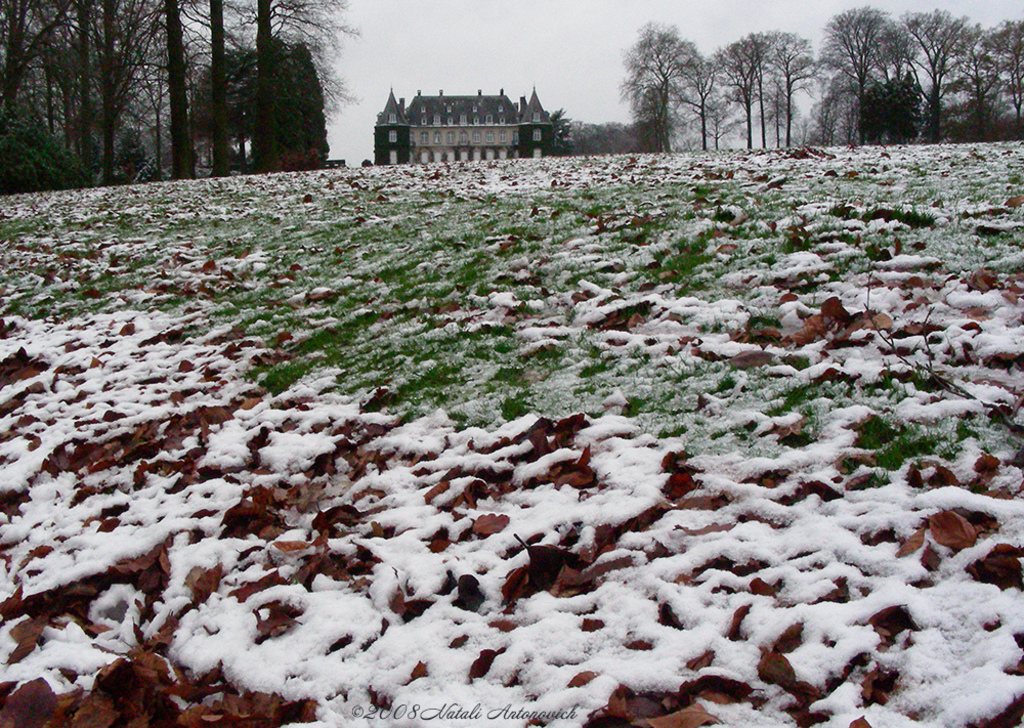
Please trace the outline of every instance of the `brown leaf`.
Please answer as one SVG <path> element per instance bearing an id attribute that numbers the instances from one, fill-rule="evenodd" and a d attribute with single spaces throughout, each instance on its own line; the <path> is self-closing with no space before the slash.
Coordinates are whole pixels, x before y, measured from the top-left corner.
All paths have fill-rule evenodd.
<path id="1" fill-rule="evenodd" d="M 42 728 L 48 723 L 58 704 L 58 700 L 44 678 L 37 678 L 18 687 L 7 699 L 0 711 L 0 728 Z"/>
<path id="2" fill-rule="evenodd" d="M 738 369 L 751 369 L 766 366 L 775 362 L 776 358 L 773 354 L 762 350 L 752 350 L 743 352 L 732 357 L 727 361 L 730 365 Z"/>
<path id="3" fill-rule="evenodd" d="M 411 674 L 409 682 L 422 678 L 427 677 L 429 673 L 427 666 L 420 660 L 414 668 Z"/>
<path id="4" fill-rule="evenodd" d="M 577 674 L 569 681 L 568 686 L 569 688 L 578 687 L 582 687 L 588 684 L 600 675 L 597 672 L 585 671 Z"/>
<path id="5" fill-rule="evenodd" d="M 845 308 L 838 297 L 831 297 L 822 304 L 821 311 L 821 315 L 827 320 L 831 320 L 843 326 L 847 325 L 852 321 L 853 317 Z"/>
<path id="6" fill-rule="evenodd" d="M 751 609 L 751 605 L 747 604 L 741 606 L 735 611 L 729 628 L 727 631 L 726 636 L 729 640 L 736 641 L 741 638 L 741 627 L 743 621 Z"/>
<path id="7" fill-rule="evenodd" d="M 223 565 L 219 563 L 214 567 L 208 570 L 198 566 L 193 568 L 186 577 L 185 583 L 192 593 L 193 603 L 197 605 L 204 603 L 219 586 L 223 573 Z"/>
<path id="8" fill-rule="evenodd" d="M 33 619 L 29 619 L 20 622 L 10 630 L 10 635 L 18 644 L 7 659 L 7 664 L 11 665 L 20 661 L 34 650 L 44 629 L 47 625 L 48 620 L 46 616 Z"/>
<path id="9" fill-rule="evenodd" d="M 916 551 L 924 545 L 925 536 L 928 530 L 928 526 L 922 526 L 900 547 L 896 553 L 896 557 L 904 557 Z"/>
<path id="10" fill-rule="evenodd" d="M 1005 544 L 996 544 L 986 556 L 972 563 L 967 569 L 968 573 L 977 581 L 995 585 L 1004 590 L 1012 588 L 1024 589 L 1022 581 L 1022 568 L 1020 559 L 1024 554 L 1024 549 Z"/>
<path id="11" fill-rule="evenodd" d="M 72 728 L 111 728 L 120 717 L 120 712 L 116 709 L 113 699 L 103 692 L 95 691 L 86 696 L 82 704 L 75 713 L 72 724 Z"/>
<path id="12" fill-rule="evenodd" d="M 972 547 L 977 541 L 977 532 L 973 525 L 962 516 L 953 511 L 945 511 L 932 515 L 929 519 L 929 528 L 932 536 L 937 543 L 957 551 Z"/>
<path id="13" fill-rule="evenodd" d="M 697 672 L 711 665 L 714 660 L 715 656 L 714 650 L 707 650 L 706 652 L 688 661 L 686 664 L 687 669 Z"/>
<path id="14" fill-rule="evenodd" d="M 759 678 L 766 683 L 778 685 L 786 689 L 793 688 L 797 684 L 795 672 L 787 658 L 776 650 L 764 650 L 757 667 Z"/>
<path id="15" fill-rule="evenodd" d="M 506 528 L 510 521 L 509 516 L 504 514 L 483 514 L 476 519 L 472 527 L 472 532 L 478 535 L 485 536 L 489 536 L 500 532 Z"/>
<path id="16" fill-rule="evenodd" d="M 868 622 L 880 636 L 882 646 L 888 646 L 894 644 L 896 636 L 906 630 L 917 631 L 918 626 L 905 606 L 895 605 L 881 610 L 869 618 Z"/>
<path id="17" fill-rule="evenodd" d="M 659 718 L 647 719 L 648 725 L 652 728 L 695 728 L 707 724 L 720 722 L 718 718 L 707 712 L 698 702 L 682 710 Z"/>
<path id="18" fill-rule="evenodd" d="M 803 623 L 797 622 L 785 630 L 777 639 L 773 646 L 774 650 L 781 653 L 790 653 L 802 644 L 803 632 Z"/>
<path id="19" fill-rule="evenodd" d="M 472 663 L 469 674 L 469 679 L 472 680 L 485 676 L 490 669 L 496 657 L 505 652 L 505 647 L 499 650 L 487 649 L 482 650 L 476 660 Z"/>
<path id="20" fill-rule="evenodd" d="M 820 314 L 815 314 L 805 320 L 803 328 L 799 331 L 791 335 L 791 340 L 798 345 L 803 346 L 822 339 L 826 336 L 828 329 L 825 318 Z"/>
<path id="21" fill-rule="evenodd" d="M 866 719 L 867 718 L 863 717 L 858 718 L 851 722 L 849 728 L 872 728 L 870 724 Z"/>

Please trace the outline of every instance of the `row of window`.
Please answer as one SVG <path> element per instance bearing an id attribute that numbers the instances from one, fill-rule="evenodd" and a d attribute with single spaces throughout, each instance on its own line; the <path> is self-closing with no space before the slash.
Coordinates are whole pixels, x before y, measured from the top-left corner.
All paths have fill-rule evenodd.
<path id="1" fill-rule="evenodd" d="M 430 144 L 430 133 L 423 130 L 420 134 L 420 145 L 426 145 Z M 464 131 L 459 133 L 459 144 L 469 144 L 469 135 Z M 455 132 L 449 131 L 445 136 L 445 143 L 450 144 L 455 144 Z M 534 142 L 542 142 L 542 131 L 534 128 L 532 136 Z M 442 133 L 436 130 L 433 134 L 433 144 L 442 144 Z M 500 144 L 508 144 L 508 134 L 505 130 L 498 134 Z M 495 143 L 495 134 L 492 130 L 486 133 L 486 143 L 491 144 Z M 398 142 L 398 135 L 396 130 L 390 130 L 389 135 L 389 142 L 394 143 Z M 477 131 L 472 134 L 474 144 L 483 142 L 481 132 Z"/>
<path id="2" fill-rule="evenodd" d="M 464 114 L 459 117 L 459 125 L 465 126 L 468 125 L 468 116 Z M 434 115 L 433 120 L 433 126 L 441 126 L 442 118 L 440 115 Z M 486 115 L 484 125 L 494 125 L 494 120 L 493 115 Z M 388 124 L 397 124 L 397 114 L 389 114 Z M 538 113 L 533 113 L 533 123 L 541 123 L 541 115 Z M 454 117 L 448 116 L 446 125 L 450 126 L 454 125 Z M 473 116 L 473 125 L 480 125 L 480 116 Z M 421 116 L 421 126 L 427 126 L 427 116 Z M 498 121 L 499 125 L 506 125 L 506 118 L 503 116 Z"/>

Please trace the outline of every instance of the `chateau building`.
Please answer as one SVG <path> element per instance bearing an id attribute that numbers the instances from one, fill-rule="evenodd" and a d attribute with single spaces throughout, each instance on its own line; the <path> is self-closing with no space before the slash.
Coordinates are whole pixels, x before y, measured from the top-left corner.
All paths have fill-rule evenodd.
<path id="1" fill-rule="evenodd" d="M 549 114 L 543 109 L 535 89 L 529 101 L 523 96 L 517 105 L 502 90 L 496 95 L 483 95 L 481 90 L 474 96 L 446 96 L 442 90 L 437 96 L 424 96 L 420 90 L 407 107 L 404 97 L 396 101 L 393 90 L 375 125 L 375 165 L 411 164 L 520 158 L 536 158 L 550 155 L 553 138 L 553 129 Z"/>

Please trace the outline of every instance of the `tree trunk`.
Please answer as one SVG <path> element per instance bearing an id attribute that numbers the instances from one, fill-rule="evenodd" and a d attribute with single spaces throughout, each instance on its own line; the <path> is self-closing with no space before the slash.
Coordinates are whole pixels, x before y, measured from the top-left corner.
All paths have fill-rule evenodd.
<path id="1" fill-rule="evenodd" d="M 211 95 L 212 117 L 212 143 L 213 149 L 212 176 L 217 177 L 229 175 L 227 86 L 225 64 L 225 41 L 223 11 L 223 0 L 210 0 L 211 34 Z"/>
<path id="2" fill-rule="evenodd" d="M 273 92 L 274 58 L 271 21 L 271 0 L 257 0 L 257 60 L 256 119 L 254 133 L 254 153 L 256 169 L 260 172 L 270 172 L 277 171 L 279 166 Z"/>
<path id="3" fill-rule="evenodd" d="M 188 123 L 187 81 L 183 39 L 183 31 L 178 0 L 165 0 L 168 59 L 168 84 L 170 116 L 171 165 L 172 179 L 185 179 L 191 177 L 191 147 Z"/>
<path id="4" fill-rule="evenodd" d="M 90 31 L 92 0 L 76 0 L 78 41 L 77 45 L 78 59 L 78 68 L 79 104 L 77 145 L 82 165 L 91 182 L 92 178 L 92 149 L 91 134 L 92 124 L 90 51 Z"/>
<path id="5" fill-rule="evenodd" d="M 116 0 L 103 0 L 102 9 L 102 39 L 100 53 L 100 96 L 101 116 L 100 121 L 102 145 L 102 182 L 107 185 L 114 183 L 114 146 L 117 118 L 115 92 L 114 64 L 115 44 L 115 26 Z"/>

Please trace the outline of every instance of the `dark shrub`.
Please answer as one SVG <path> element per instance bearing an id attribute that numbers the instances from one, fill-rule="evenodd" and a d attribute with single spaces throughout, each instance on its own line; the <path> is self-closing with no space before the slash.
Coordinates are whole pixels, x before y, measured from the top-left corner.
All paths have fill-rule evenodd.
<path id="1" fill-rule="evenodd" d="M 0 194 L 9 194 L 71 188 L 83 186 L 87 183 L 87 177 L 78 160 L 69 150 L 64 149 L 54 137 L 47 132 L 43 123 L 20 117 L 11 117 L 0 111 Z"/>

